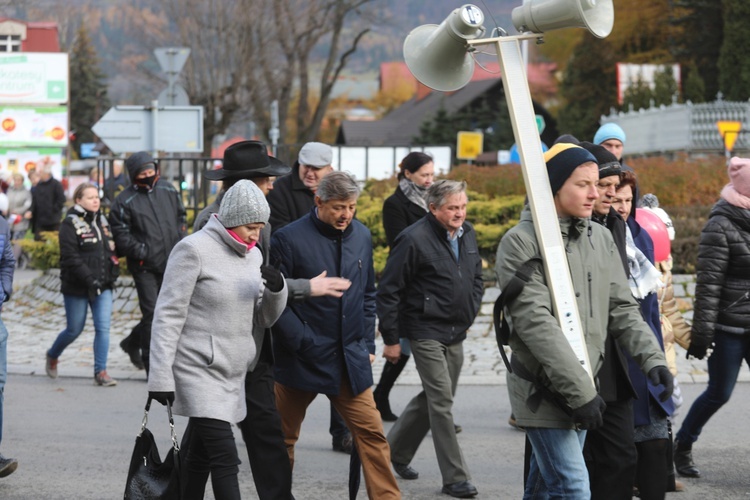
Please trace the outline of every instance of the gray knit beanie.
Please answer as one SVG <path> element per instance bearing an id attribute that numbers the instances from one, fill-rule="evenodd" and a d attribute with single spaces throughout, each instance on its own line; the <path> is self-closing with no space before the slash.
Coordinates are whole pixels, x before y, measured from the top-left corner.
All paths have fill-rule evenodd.
<path id="1" fill-rule="evenodd" d="M 269 206 L 263 193 L 253 181 L 249 180 L 240 180 L 229 189 L 222 198 L 218 214 L 218 219 L 226 229 L 254 223 L 268 223 L 270 212 Z"/>

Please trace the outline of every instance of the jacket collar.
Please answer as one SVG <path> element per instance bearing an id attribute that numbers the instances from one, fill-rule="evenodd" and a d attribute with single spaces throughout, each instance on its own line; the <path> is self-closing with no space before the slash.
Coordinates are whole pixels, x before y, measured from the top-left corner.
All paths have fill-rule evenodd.
<path id="1" fill-rule="evenodd" d="M 201 231 L 206 231 L 212 235 L 216 239 L 223 242 L 240 256 L 244 257 L 249 253 L 246 245 L 235 240 L 218 220 L 217 214 L 211 214 L 207 223 Z"/>
<path id="2" fill-rule="evenodd" d="M 448 231 L 435 217 L 430 211 L 424 217 L 427 221 L 430 226 L 435 232 L 441 241 L 448 241 L 447 238 Z M 465 236 L 467 232 L 471 230 L 471 226 L 464 221 L 462 225 L 463 233 L 461 236 Z"/>
<path id="3" fill-rule="evenodd" d="M 339 237 L 346 238 L 352 233 L 355 221 L 354 219 L 344 231 L 339 230 L 332 226 L 320 220 L 317 214 L 317 207 L 313 206 L 310 213 L 310 217 L 317 230 L 324 236 L 331 239 L 334 239 Z"/>

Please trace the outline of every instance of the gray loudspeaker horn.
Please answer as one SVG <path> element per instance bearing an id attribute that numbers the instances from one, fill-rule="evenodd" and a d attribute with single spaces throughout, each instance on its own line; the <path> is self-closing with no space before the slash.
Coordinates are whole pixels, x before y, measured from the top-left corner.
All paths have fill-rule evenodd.
<path id="1" fill-rule="evenodd" d="M 484 15 L 478 7 L 468 4 L 453 11 L 446 20 L 439 25 L 424 25 L 412 30 L 405 40 L 403 49 L 405 61 L 409 69 L 418 81 L 435 90 L 448 92 L 460 89 L 470 81 L 474 70 L 474 61 L 468 51 L 466 40 L 478 38 L 484 33 Z"/>
<path id="2" fill-rule="evenodd" d="M 557 29 L 575 27 L 585 28 L 597 37 L 603 38 L 609 35 L 613 27 L 614 21 L 614 13 L 613 0 L 524 0 L 523 5 L 512 10 L 512 22 L 518 31 L 527 32 L 542 33 Z"/>

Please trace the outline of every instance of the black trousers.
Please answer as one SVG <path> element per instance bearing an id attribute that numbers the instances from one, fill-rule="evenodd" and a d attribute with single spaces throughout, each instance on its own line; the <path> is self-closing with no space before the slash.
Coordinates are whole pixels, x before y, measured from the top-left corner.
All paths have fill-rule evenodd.
<path id="1" fill-rule="evenodd" d="M 589 474 L 592 500 L 632 500 L 637 458 L 636 448 L 634 442 L 634 425 L 632 405 L 632 400 L 628 400 L 607 402 L 607 408 L 603 416 L 603 425 L 598 429 L 588 431 L 584 448 L 584 456 Z"/>
<path id="2" fill-rule="evenodd" d="M 247 417 L 238 424 L 247 448 L 249 462 L 258 496 L 260 500 L 292 500 L 291 486 L 292 482 L 292 472 L 281 426 L 281 420 L 276 407 L 272 366 L 268 360 L 261 359 L 252 372 L 248 372 L 245 381 L 245 392 L 247 407 Z M 269 342 L 264 342 L 263 350 Z"/>
<path id="3" fill-rule="evenodd" d="M 126 340 L 129 345 L 140 345 L 142 359 L 147 370 L 149 365 L 151 330 L 156 302 L 163 280 L 163 274 L 154 272 L 139 272 L 133 274 L 133 278 L 138 296 L 139 306 L 142 314 L 142 318 L 139 323 L 135 326 Z"/>
<path id="4" fill-rule="evenodd" d="M 202 500 L 204 496 L 206 483 L 210 472 L 213 492 L 216 499 L 229 500 L 241 500 L 238 475 L 240 461 L 230 423 L 215 419 L 191 417 L 184 433 L 181 446 L 183 461 L 183 500 Z"/>

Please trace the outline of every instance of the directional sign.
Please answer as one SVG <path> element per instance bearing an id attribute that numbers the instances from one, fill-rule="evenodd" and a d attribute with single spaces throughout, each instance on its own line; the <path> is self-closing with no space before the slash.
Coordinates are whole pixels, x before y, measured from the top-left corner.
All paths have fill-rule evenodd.
<path id="1" fill-rule="evenodd" d="M 724 142 L 726 151 L 732 151 L 742 127 L 742 122 L 738 121 L 717 121 L 716 124 Z"/>
<path id="2" fill-rule="evenodd" d="M 457 133 L 457 151 L 456 158 L 463 160 L 474 160 L 477 156 L 483 152 L 483 132 L 470 132 L 462 131 Z"/>
<path id="3" fill-rule="evenodd" d="M 144 151 L 187 152 L 203 152 L 203 106 L 191 106 L 157 107 L 156 112 L 156 130 L 154 131 L 154 109 L 140 106 L 114 106 L 91 128 L 95 134 L 115 153 Z"/>

